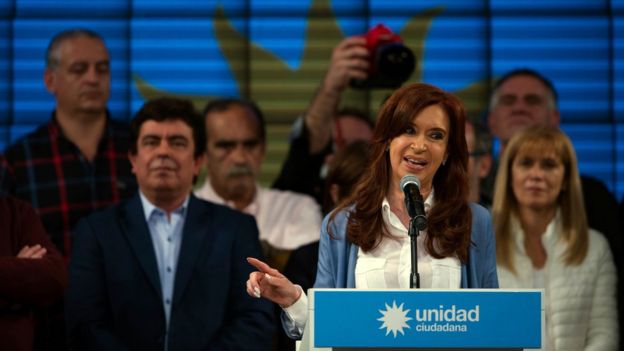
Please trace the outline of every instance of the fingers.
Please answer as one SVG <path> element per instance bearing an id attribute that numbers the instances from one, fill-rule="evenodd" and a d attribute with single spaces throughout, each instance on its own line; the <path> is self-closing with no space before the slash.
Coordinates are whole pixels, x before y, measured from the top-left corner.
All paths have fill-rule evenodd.
<path id="1" fill-rule="evenodd" d="M 36 259 L 41 258 L 47 253 L 47 249 L 38 244 L 36 245 L 30 246 L 26 245 L 18 252 L 17 257 L 19 258 L 23 258 Z"/>
<path id="2" fill-rule="evenodd" d="M 279 292 L 279 298 L 273 298 L 272 301 L 278 304 L 283 307 L 287 307 L 292 305 L 294 303 L 299 299 L 301 293 L 300 289 L 286 278 L 284 277 L 282 278 L 274 277 L 266 274 L 263 280 L 268 286 L 264 289 L 260 290 L 262 294 L 264 291 Z"/>
<path id="3" fill-rule="evenodd" d="M 257 259 L 252 257 L 248 257 L 247 259 L 248 263 L 249 263 L 261 272 L 266 273 L 273 276 L 283 278 L 284 276 L 276 269 L 272 268 L 267 264 Z"/>
<path id="4" fill-rule="evenodd" d="M 257 269 L 261 271 L 264 267 L 268 267 L 269 266 L 265 263 L 255 258 L 251 257 L 247 257 L 247 262 L 249 263 Z"/>
<path id="5" fill-rule="evenodd" d="M 347 75 L 349 79 L 354 79 L 363 80 L 367 79 L 368 75 L 368 73 L 367 68 L 363 69 L 357 68 L 350 68 L 348 71 Z M 368 67 L 368 61 L 365 66 Z"/>
<path id="6" fill-rule="evenodd" d="M 287 278 L 283 277 L 275 277 L 268 274 L 265 274 L 263 281 L 265 284 L 263 285 L 269 285 L 273 287 L 279 288 L 283 288 L 288 285 L 292 285 L 292 284 Z"/>
<path id="7" fill-rule="evenodd" d="M 290 285 L 293 285 L 287 278 L 283 277 L 278 277 L 272 276 L 267 273 L 257 272 L 253 272 L 249 274 L 249 278 L 247 281 L 247 291 L 251 296 L 260 297 L 261 293 L 267 289 L 275 288 L 279 288 L 290 287 Z"/>
<path id="8" fill-rule="evenodd" d="M 43 247 L 40 247 L 40 249 L 35 251 L 32 255 L 31 258 L 35 259 L 39 259 L 43 257 L 47 252 L 47 249 Z"/>
<path id="9" fill-rule="evenodd" d="M 365 46 L 366 40 L 361 37 L 352 37 L 346 39 L 337 46 L 332 53 L 331 63 L 324 80 L 325 89 L 332 92 L 344 90 L 351 79 L 366 80 L 370 64 L 369 59 L 370 54 Z"/>
<path id="10" fill-rule="evenodd" d="M 332 61 L 336 62 L 346 60 L 352 60 L 367 61 L 370 55 L 366 46 L 366 40 L 362 37 L 351 37 L 342 41 L 339 45 L 335 47 L 332 53 Z"/>
<path id="11" fill-rule="evenodd" d="M 26 258 L 26 257 L 32 249 L 27 245 L 26 245 L 18 252 L 17 257 L 20 258 Z"/>
<path id="12" fill-rule="evenodd" d="M 269 274 L 255 271 L 251 273 L 246 283 L 246 291 L 249 296 L 257 298 L 265 298 L 281 306 L 289 306 L 298 300 L 301 294 L 300 288 L 296 286 L 285 277 L 276 277 Z"/>
<path id="13" fill-rule="evenodd" d="M 354 47 L 341 51 L 335 52 L 332 58 L 331 67 L 333 69 L 344 69 L 359 70 L 366 71 L 369 67 L 369 55 L 368 51 L 365 47 L 357 46 L 359 47 Z"/>
<path id="14" fill-rule="evenodd" d="M 340 51 L 350 48 L 357 47 L 363 47 L 365 46 L 367 42 L 365 37 L 363 36 L 352 36 L 344 39 L 336 46 L 335 50 Z"/>
<path id="15" fill-rule="evenodd" d="M 337 50 L 333 52 L 333 56 L 332 58 L 334 62 L 349 60 L 354 60 L 367 61 L 370 55 L 367 48 L 364 46 L 352 46 L 354 47 L 349 47 L 341 50 Z"/>
<path id="16" fill-rule="evenodd" d="M 261 296 L 261 292 L 258 286 L 254 286 L 251 281 L 252 280 L 247 280 L 246 285 L 246 290 L 249 295 L 256 298 L 260 298 Z"/>
<path id="17" fill-rule="evenodd" d="M 266 273 L 259 272 L 255 271 L 257 272 L 251 272 L 249 276 L 248 282 L 249 282 L 252 288 L 259 287 L 260 284 L 264 278 L 265 274 Z"/>
<path id="18" fill-rule="evenodd" d="M 272 268 L 265 263 L 252 257 L 248 257 L 247 261 L 260 271 L 251 272 L 246 283 L 246 292 L 251 296 L 257 298 L 265 298 L 282 306 L 288 306 L 295 302 L 300 297 L 300 291 L 295 285 L 277 270 Z"/>

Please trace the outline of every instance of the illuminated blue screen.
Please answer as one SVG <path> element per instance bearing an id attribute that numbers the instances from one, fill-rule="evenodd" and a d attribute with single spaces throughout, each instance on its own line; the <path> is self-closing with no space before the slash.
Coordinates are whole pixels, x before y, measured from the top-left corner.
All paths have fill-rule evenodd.
<path id="1" fill-rule="evenodd" d="M 49 1 L 27 0 L 0 0 L 0 149 L 49 118 L 55 101 L 43 86 L 44 52 L 51 35 L 71 27 L 88 27 L 103 35 L 111 52 L 112 64 L 112 93 L 109 107 L 114 118 L 129 119 L 150 94 L 173 94 L 194 98 L 197 103 L 219 96 L 245 96 L 258 101 L 269 122 L 269 156 L 263 169 L 266 183 L 274 176 L 284 155 L 288 126 L 305 108 L 321 78 L 331 53 L 331 48 L 343 36 L 361 34 L 376 23 L 384 23 L 397 33 L 416 23 L 429 23 L 423 38 L 418 38 L 423 49 L 418 59 L 421 74 L 416 78 L 452 91 L 461 91 L 478 82 L 488 82 L 512 68 L 529 67 L 540 71 L 553 81 L 559 93 L 563 129 L 572 138 L 579 157 L 581 173 L 598 177 L 621 199 L 624 194 L 624 31 L 624 0 L 602 1 L 589 0 L 497 1 L 467 0 L 456 1 L 364 0 L 270 0 L 260 1 L 80 0 Z M 476 98 L 482 106 L 487 97 L 483 94 Z M 316 31 L 308 31 L 314 22 Z"/>

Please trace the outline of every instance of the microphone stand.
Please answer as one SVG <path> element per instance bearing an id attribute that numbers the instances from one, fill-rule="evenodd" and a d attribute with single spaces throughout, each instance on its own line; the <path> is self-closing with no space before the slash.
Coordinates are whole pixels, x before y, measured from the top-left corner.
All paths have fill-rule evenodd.
<path id="1" fill-rule="evenodd" d="M 410 238 L 411 244 L 411 262 L 410 285 L 410 289 L 420 289 L 420 277 L 418 272 L 417 253 L 417 238 L 419 235 L 419 230 L 416 224 L 416 219 L 419 217 L 415 217 L 410 219 L 408 234 Z"/>

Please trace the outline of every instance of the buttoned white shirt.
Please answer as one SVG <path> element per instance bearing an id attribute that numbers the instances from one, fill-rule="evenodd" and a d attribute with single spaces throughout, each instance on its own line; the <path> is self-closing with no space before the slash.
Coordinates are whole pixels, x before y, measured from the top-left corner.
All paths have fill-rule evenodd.
<path id="1" fill-rule="evenodd" d="M 411 259 L 411 240 L 408 234 L 408 230 L 399 219 L 391 210 L 388 201 L 384 199 L 382 209 L 384 224 L 394 239 L 384 238 L 376 248 L 368 252 L 359 250 L 355 270 L 355 287 L 363 289 L 410 289 Z M 426 250 L 424 241 L 427 234 L 426 230 L 420 232 L 417 238 L 417 263 L 421 288 L 450 289 L 456 289 L 460 287 L 461 281 L 461 263 L 457 257 L 448 257 L 440 259 L 433 258 Z M 433 190 L 424 203 L 425 211 L 427 214 L 433 203 Z"/>
<path id="2" fill-rule="evenodd" d="M 320 207 L 312 197 L 287 191 L 264 188 L 256 183 L 256 192 L 253 201 L 242 211 L 255 217 L 259 231 L 260 241 L 265 241 L 275 248 L 286 250 L 293 250 L 299 247 L 319 240 L 320 235 L 321 215 Z M 201 187 L 194 192 L 196 196 L 208 201 L 234 208 L 234 203 L 221 198 L 212 187 L 208 178 Z"/>

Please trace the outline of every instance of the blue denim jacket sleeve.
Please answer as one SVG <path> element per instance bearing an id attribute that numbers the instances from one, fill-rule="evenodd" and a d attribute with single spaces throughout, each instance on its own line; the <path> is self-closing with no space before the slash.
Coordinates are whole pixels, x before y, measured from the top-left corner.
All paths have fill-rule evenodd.
<path id="1" fill-rule="evenodd" d="M 469 252 L 468 262 L 462 265 L 461 288 L 499 288 L 496 267 L 495 238 L 492 225 L 491 217 L 488 210 L 477 204 L 471 203 L 472 220 L 471 241 Z"/>

